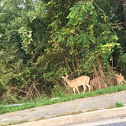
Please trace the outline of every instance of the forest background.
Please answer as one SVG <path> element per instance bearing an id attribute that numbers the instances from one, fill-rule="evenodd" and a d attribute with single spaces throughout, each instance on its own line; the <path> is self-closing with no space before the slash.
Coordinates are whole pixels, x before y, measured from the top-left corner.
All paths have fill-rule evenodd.
<path id="1" fill-rule="evenodd" d="M 70 74 L 69 78 L 72 79 L 82 75 L 87 75 L 91 78 L 99 76 L 105 77 L 104 78 L 107 83 L 107 86 L 116 85 L 115 77 L 115 73 L 122 73 L 122 75 L 126 77 L 126 1 L 124 0 L 1 0 L 0 3 L 0 73 L 0 101 L 3 103 L 14 103 L 23 98 L 32 99 L 39 97 L 44 94 L 49 96 L 53 95 L 56 96 L 60 96 L 65 91 L 65 87 L 62 82 L 61 77 L 66 74 Z"/>

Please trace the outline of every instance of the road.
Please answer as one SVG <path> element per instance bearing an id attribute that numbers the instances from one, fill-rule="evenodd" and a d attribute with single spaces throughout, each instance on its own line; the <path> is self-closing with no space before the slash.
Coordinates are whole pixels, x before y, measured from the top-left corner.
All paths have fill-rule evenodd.
<path id="1" fill-rule="evenodd" d="M 44 125 L 43 126 L 45 126 L 48 121 L 47 119 L 51 119 L 55 117 L 60 117 L 60 116 L 80 113 L 84 113 L 86 115 L 89 113 L 93 113 L 89 111 L 103 110 L 107 108 L 110 108 L 114 106 L 116 102 L 121 102 L 124 106 L 126 103 L 126 91 L 122 91 L 120 92 L 109 94 L 93 97 L 84 98 L 66 102 L 54 104 L 52 105 L 43 106 L 29 109 L 23 110 L 20 111 L 3 114 L 0 115 L 0 125 L 3 125 L 14 124 L 22 122 L 30 122 L 34 124 L 33 126 L 36 125 L 36 120 L 42 121 Z M 76 117 L 80 116 L 79 115 L 79 114 L 73 119 L 72 117 L 72 120 L 70 115 L 70 118 L 68 119 L 68 123 L 69 121 L 70 120 L 72 124 L 74 122 L 72 121 L 78 119 L 77 121 L 80 119 Z M 63 118 L 56 124 L 61 124 L 61 121 L 64 122 L 64 118 Z M 124 111 L 120 111 L 125 113 L 122 114 L 125 114 L 126 116 L 126 107 L 125 107 Z M 97 115 L 92 116 L 91 114 L 89 118 L 89 120 L 91 116 L 93 119 Z M 114 113 L 113 114 L 119 115 L 120 114 L 116 114 L 116 110 L 112 112 Z M 57 118 L 50 121 L 54 122 L 52 124 L 56 122 L 53 120 L 57 120 Z M 86 120 L 85 116 L 83 117 L 82 115 L 82 118 Z M 23 124 L 22 126 L 28 126 L 28 124 L 27 125 Z M 98 117 L 102 115 L 100 114 L 99 114 Z M 40 121 L 40 126 L 42 126 L 41 124 L 41 122 Z M 30 126 L 31 126 L 31 124 L 29 125 Z M 119 108 L 118 110 L 120 110 Z M 111 114 L 110 112 L 109 114 Z M 106 116 L 105 114 L 104 116 Z M 79 122 L 75 122 L 77 123 Z M 17 125 L 19 126 L 19 124 Z M 49 124 L 48 126 L 50 126 Z"/>
<path id="2" fill-rule="evenodd" d="M 80 113 L 82 114 L 70 115 L 66 116 L 58 117 L 47 119 L 45 119 L 37 121 L 28 122 L 21 124 L 17 124 L 13 126 L 108 126 L 106 125 L 111 126 L 115 125 L 115 123 L 118 124 L 117 126 L 119 125 L 123 126 L 122 124 L 125 124 L 126 121 L 126 106 L 119 108 L 114 108 L 110 109 L 100 110 L 90 112 Z M 110 124 L 114 123 L 113 125 Z M 126 125 L 123 125 L 125 126 L 126 126 Z"/>
<path id="3" fill-rule="evenodd" d="M 106 119 L 102 120 L 104 119 L 100 120 L 102 119 L 91 122 L 84 123 L 84 122 L 77 123 L 65 125 L 68 126 L 126 126 L 126 117 L 117 117 L 119 118 L 115 117 L 117 118 Z"/>

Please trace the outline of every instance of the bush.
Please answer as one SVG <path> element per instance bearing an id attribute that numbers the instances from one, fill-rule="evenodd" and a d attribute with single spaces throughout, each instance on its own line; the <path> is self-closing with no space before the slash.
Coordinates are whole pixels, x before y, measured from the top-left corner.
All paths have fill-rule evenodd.
<path id="1" fill-rule="evenodd" d="M 123 107 L 123 104 L 118 102 L 116 102 L 115 105 L 115 107 Z"/>
<path id="2" fill-rule="evenodd" d="M 61 86 L 58 84 L 54 85 L 54 86 L 52 90 L 52 95 L 50 96 L 55 97 L 60 97 L 68 94 L 72 94 L 72 91 L 71 90 Z"/>

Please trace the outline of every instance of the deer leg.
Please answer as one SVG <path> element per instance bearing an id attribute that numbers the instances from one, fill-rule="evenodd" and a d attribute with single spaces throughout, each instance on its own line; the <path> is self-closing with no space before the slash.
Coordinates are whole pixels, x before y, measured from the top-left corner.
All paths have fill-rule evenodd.
<path id="1" fill-rule="evenodd" d="M 86 85 L 88 88 L 90 93 L 91 89 L 91 85 L 90 87 L 89 82 L 91 80 L 88 80 Z"/>
<path id="2" fill-rule="evenodd" d="M 76 87 L 77 92 L 80 94 L 78 87 Z"/>
<path id="3" fill-rule="evenodd" d="M 124 79 L 122 82 L 122 84 L 125 84 L 126 82 Z"/>
<path id="4" fill-rule="evenodd" d="M 94 89 L 93 85 L 92 87 L 91 85 L 91 91 L 95 90 Z"/>
<path id="5" fill-rule="evenodd" d="M 75 95 L 75 88 L 73 88 L 73 91 Z"/>
<path id="6" fill-rule="evenodd" d="M 84 89 L 83 94 L 86 90 L 87 88 L 84 84 L 83 86 Z"/>
<path id="7" fill-rule="evenodd" d="M 98 82 L 98 88 L 101 89 L 101 85 L 99 81 Z"/>
<path id="8" fill-rule="evenodd" d="M 125 83 L 126 83 L 125 79 L 124 82 Z"/>
<path id="9" fill-rule="evenodd" d="M 121 84 L 125 83 L 123 82 L 125 81 L 121 81 Z"/>
<path id="10" fill-rule="evenodd" d="M 91 87 L 88 83 L 87 86 L 89 90 L 89 93 L 91 91 Z"/>
<path id="11" fill-rule="evenodd" d="M 119 84 L 120 86 L 122 83 L 122 81 L 120 81 Z"/>

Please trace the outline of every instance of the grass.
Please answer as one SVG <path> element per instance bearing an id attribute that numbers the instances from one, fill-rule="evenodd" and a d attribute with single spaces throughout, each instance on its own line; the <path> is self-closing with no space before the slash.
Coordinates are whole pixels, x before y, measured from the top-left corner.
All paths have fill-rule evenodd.
<path id="1" fill-rule="evenodd" d="M 7 113 L 7 112 L 11 112 L 21 110 L 32 108 L 39 106 L 49 105 L 52 104 L 64 102 L 73 100 L 82 98 L 91 97 L 92 97 L 105 94 L 117 92 L 121 91 L 126 90 L 126 84 L 118 86 L 111 86 L 107 88 L 99 90 L 89 92 L 85 92 L 83 95 L 83 93 L 74 95 L 65 95 L 61 97 L 58 99 L 56 99 L 52 100 L 48 98 L 42 99 L 36 99 L 36 100 L 23 103 L 23 105 L 19 106 L 12 106 L 8 107 L 3 105 L 4 106 L 0 106 L 0 114 Z"/>
<path id="2" fill-rule="evenodd" d="M 123 104 L 118 102 L 116 102 L 115 105 L 115 107 L 123 107 Z"/>
<path id="3" fill-rule="evenodd" d="M 7 123 L 3 124 L 5 123 L 1 124 L 0 125 L 0 126 L 4 126 L 13 125 L 24 123 L 28 122 L 28 120 L 21 120 L 19 121 L 13 121 L 9 123 L 5 124 Z"/>
<path id="4" fill-rule="evenodd" d="M 114 104 L 113 106 L 109 106 L 104 109 L 110 109 L 115 108 Z"/>
<path id="5" fill-rule="evenodd" d="M 78 111 L 76 112 L 71 112 L 64 114 L 62 114 L 54 116 L 55 117 L 60 117 L 68 115 L 75 115 L 83 113 L 82 111 Z"/>
<path id="6" fill-rule="evenodd" d="M 124 106 L 123 103 L 119 102 L 116 102 L 115 105 L 109 106 L 104 109 L 109 109 L 113 108 L 122 107 Z"/>

